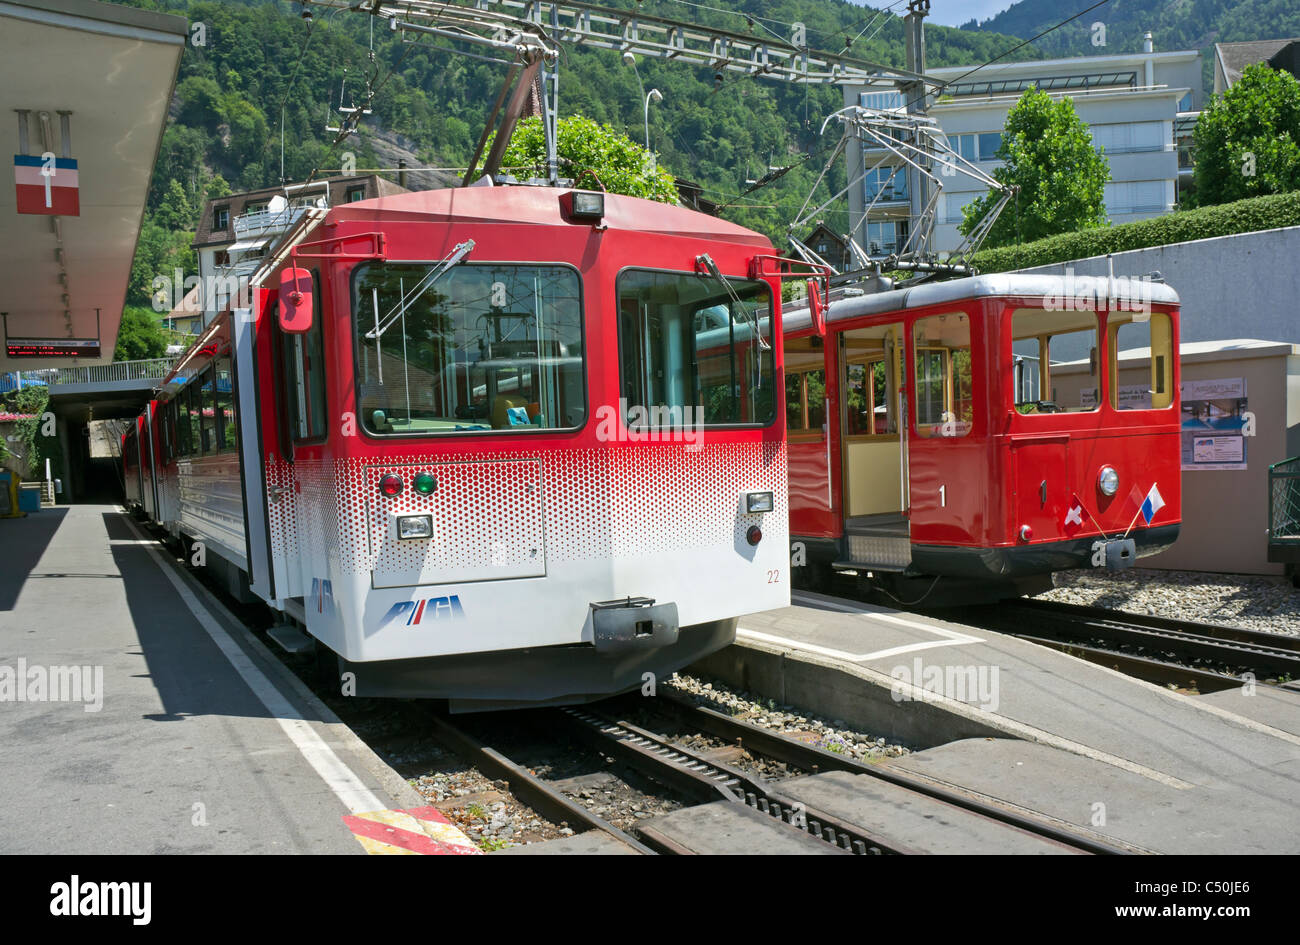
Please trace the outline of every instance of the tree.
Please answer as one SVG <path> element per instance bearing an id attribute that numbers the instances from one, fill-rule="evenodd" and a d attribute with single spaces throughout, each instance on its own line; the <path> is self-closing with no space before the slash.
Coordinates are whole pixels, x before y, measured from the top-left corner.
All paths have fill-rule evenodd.
<path id="1" fill-rule="evenodd" d="M 1077 115 L 1069 98 L 1056 101 L 1038 89 L 1027 90 L 1008 114 L 997 158 L 1005 163 L 991 175 L 1002 184 L 1018 187 L 1018 193 L 1002 212 L 984 244 L 989 247 L 1032 241 L 1051 235 L 1107 225 L 1103 188 L 1110 176 L 1107 159 L 1095 149 L 1086 124 Z M 960 232 L 968 235 L 999 196 L 992 191 L 964 207 Z"/>
<path id="2" fill-rule="evenodd" d="M 137 360 L 161 357 L 165 354 L 168 342 L 157 316 L 148 308 L 127 305 L 124 309 L 118 332 L 117 340 L 113 361 Z"/>
<path id="3" fill-rule="evenodd" d="M 1238 83 L 1210 101 L 1198 120 L 1194 132 L 1195 158 L 1194 182 L 1196 203 L 1203 206 L 1300 189 L 1300 83 L 1293 75 L 1258 64 L 1247 67 Z"/>
<path id="4" fill-rule="evenodd" d="M 586 117 L 576 116 L 558 121 L 557 149 L 562 175 L 573 177 L 576 188 L 601 190 L 669 203 L 676 203 L 678 196 L 673 176 L 655 164 L 653 155 L 627 137 Z M 517 125 L 502 160 L 503 166 L 519 177 L 544 176 L 546 167 L 545 141 L 541 118 L 532 117 L 521 120 Z"/>

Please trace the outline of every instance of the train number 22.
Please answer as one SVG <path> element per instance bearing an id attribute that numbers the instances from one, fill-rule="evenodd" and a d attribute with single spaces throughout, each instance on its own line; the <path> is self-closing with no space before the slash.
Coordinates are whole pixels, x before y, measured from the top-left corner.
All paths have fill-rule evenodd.
<path id="1" fill-rule="evenodd" d="M 771 569 L 767 571 L 767 583 L 771 584 L 780 583 L 780 569 Z"/>

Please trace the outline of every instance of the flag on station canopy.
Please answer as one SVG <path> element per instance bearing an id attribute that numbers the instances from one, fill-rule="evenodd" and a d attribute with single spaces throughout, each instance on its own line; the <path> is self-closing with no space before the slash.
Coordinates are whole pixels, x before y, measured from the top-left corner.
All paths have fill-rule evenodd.
<path id="1" fill-rule="evenodd" d="M 14 155 L 14 170 L 16 194 L 16 209 L 17 213 L 79 216 L 79 182 L 77 160 L 70 158 L 56 158 L 48 152 L 45 156 Z"/>
<path id="2" fill-rule="evenodd" d="M 1146 524 L 1149 525 L 1155 515 L 1165 504 L 1156 484 L 1153 484 L 1142 503 L 1140 510 Z"/>

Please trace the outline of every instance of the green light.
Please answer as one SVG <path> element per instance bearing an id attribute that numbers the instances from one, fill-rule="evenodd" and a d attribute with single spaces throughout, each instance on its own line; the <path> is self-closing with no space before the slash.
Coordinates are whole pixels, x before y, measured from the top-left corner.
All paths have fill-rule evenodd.
<path id="1" fill-rule="evenodd" d="M 416 475 L 413 481 L 413 488 L 419 493 L 425 495 L 431 494 L 436 488 L 437 484 L 436 480 L 431 474 L 425 473 L 421 473 Z"/>

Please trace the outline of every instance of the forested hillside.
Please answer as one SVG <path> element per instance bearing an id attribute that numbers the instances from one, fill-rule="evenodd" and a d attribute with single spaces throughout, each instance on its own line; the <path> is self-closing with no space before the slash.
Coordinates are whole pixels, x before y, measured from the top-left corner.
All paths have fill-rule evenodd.
<path id="1" fill-rule="evenodd" d="M 309 24 L 296 3 L 187 0 L 129 0 L 133 5 L 179 13 L 202 25 L 204 45 L 185 49 L 171 116 L 150 193 L 149 214 L 132 281 L 132 301 L 144 302 L 151 277 L 176 267 L 192 268 L 187 236 L 207 195 L 271 185 L 280 180 L 280 120 L 284 113 L 284 175 L 291 180 L 338 171 L 344 150 L 355 154 L 357 169 L 376 167 L 376 143 L 399 141 L 427 166 L 454 168 L 466 164 L 504 76 L 504 67 L 455 54 L 443 39 L 403 45 L 385 29 L 374 29 L 374 62 L 370 63 L 370 18 L 357 12 L 317 10 Z M 809 191 L 835 138 L 822 142 L 817 133 L 824 117 L 844 104 L 839 87 L 801 87 L 731 74 L 719 85 L 708 68 L 641 59 L 636 66 L 646 89 L 659 88 L 664 100 L 650 106 L 651 141 L 663 167 L 703 185 L 709 198 L 727 205 L 723 215 L 784 242 L 785 227 Z M 792 22 L 804 22 L 810 46 L 841 51 L 849 42 L 852 55 L 896 66 L 904 62 L 901 18 L 838 0 L 714 0 L 705 7 L 682 0 L 611 0 L 609 5 L 763 35 L 769 30 L 788 37 Z M 561 115 L 584 114 L 642 140 L 642 101 L 636 75 L 614 52 L 566 47 L 561 68 Z M 927 53 L 931 65 L 980 63 L 1016 44 L 1009 37 L 933 26 L 927 29 Z M 374 114 L 363 123 L 361 133 L 336 146 L 326 130 L 327 103 L 354 103 L 371 75 Z M 808 158 L 775 183 L 741 199 L 746 180 Z M 847 204 L 843 202 L 826 219 L 837 230 L 847 227 Z M 843 187 L 846 169 L 840 161 L 824 186 Z M 1011 58 L 1033 57 L 1029 48 Z"/>
<path id="2" fill-rule="evenodd" d="M 1097 54 L 1104 51 L 1129 52 L 1140 50 L 1144 31 L 1152 31 L 1156 50 L 1211 49 L 1214 43 L 1257 40 L 1300 36 L 1300 4 L 1293 0 L 1112 0 L 1035 42 L 1035 47 L 1042 58 Z M 962 30 L 991 32 L 1031 38 L 1091 4 L 1082 0 L 1064 6 L 1059 0 L 1021 0 L 1007 10 L 983 22 L 963 24 Z M 1092 45 L 1092 24 L 1099 22 L 1106 26 L 1106 49 Z M 1203 57 L 1208 91 L 1212 88 L 1212 65 L 1208 56 Z"/>

